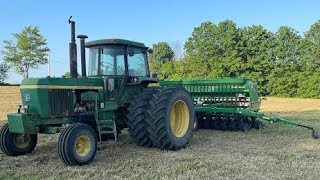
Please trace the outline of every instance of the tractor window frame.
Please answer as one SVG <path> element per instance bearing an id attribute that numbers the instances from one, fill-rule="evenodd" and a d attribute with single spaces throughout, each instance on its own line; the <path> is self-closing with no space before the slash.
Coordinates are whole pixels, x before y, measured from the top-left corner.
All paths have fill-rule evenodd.
<path id="1" fill-rule="evenodd" d="M 97 46 L 91 47 L 89 49 L 89 70 L 88 77 L 98 77 L 96 76 L 103 77 L 126 77 L 127 75 L 126 53 L 126 49 L 124 46 L 118 45 L 99 45 L 101 46 Z M 114 47 L 114 49 L 118 49 L 123 51 L 123 59 L 124 73 L 120 74 L 102 74 L 101 71 L 101 69 L 102 53 L 103 49 L 113 48 L 111 47 Z M 92 62 L 91 55 L 91 51 L 94 50 L 98 50 L 97 55 L 98 53 L 98 56 L 96 62 Z M 92 75 L 91 70 L 92 72 L 90 64 L 92 64 L 92 63 L 96 64 L 93 66 L 97 68 L 97 69 L 95 74 L 93 74 Z"/>
<path id="2" fill-rule="evenodd" d="M 133 46 L 128 46 L 126 47 L 127 57 L 126 55 L 127 59 L 127 66 L 125 67 L 129 68 L 129 58 L 132 56 L 129 56 L 129 49 L 141 50 L 142 55 L 143 53 L 144 65 L 145 75 L 141 76 L 142 75 L 134 75 L 130 74 L 129 69 L 128 70 L 128 76 L 133 77 L 148 77 L 150 76 L 149 69 L 148 59 L 147 52 L 148 48 L 145 48 Z"/>
<path id="3" fill-rule="evenodd" d="M 148 48 L 146 47 L 129 46 L 129 45 L 126 46 L 122 45 L 118 45 L 114 44 L 116 45 L 100 45 L 87 48 L 89 49 L 89 57 L 88 61 L 89 66 L 88 73 L 88 77 L 98 77 L 117 78 L 124 78 L 129 77 L 128 63 L 128 56 L 129 58 L 128 50 L 131 48 L 135 48 L 140 49 L 143 51 L 145 64 L 145 76 L 133 76 L 131 75 L 130 77 L 149 77 L 150 75 L 149 65 L 147 52 Z M 125 71 L 123 75 L 108 75 L 100 74 L 101 54 L 101 49 L 105 49 L 109 47 L 114 47 L 122 49 L 123 47 L 124 53 L 124 65 Z M 89 65 L 92 63 L 93 63 L 90 56 L 91 56 L 91 50 L 95 50 L 98 49 L 98 59 L 95 65 L 98 69 L 96 74 L 92 75 L 91 72 L 92 70 L 89 68 L 93 67 Z"/>

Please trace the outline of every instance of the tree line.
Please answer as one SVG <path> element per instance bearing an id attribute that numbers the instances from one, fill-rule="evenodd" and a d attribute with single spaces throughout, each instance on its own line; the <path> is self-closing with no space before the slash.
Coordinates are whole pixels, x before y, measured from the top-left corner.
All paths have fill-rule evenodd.
<path id="1" fill-rule="evenodd" d="M 171 80 L 196 79 L 207 79 L 219 77 L 245 77 L 250 79 L 259 84 L 261 94 L 266 95 L 292 97 L 320 98 L 320 20 L 313 24 L 308 31 L 301 35 L 295 29 L 285 26 L 281 26 L 276 32 L 272 32 L 259 25 L 255 25 L 239 28 L 232 20 L 226 20 L 216 24 L 209 22 L 204 22 L 198 27 L 194 28 L 192 34 L 184 44 L 185 55 L 179 59 L 174 59 L 174 52 L 167 42 L 160 42 L 153 45 L 154 53 L 149 56 L 149 62 L 151 71 L 158 74 L 161 79 L 166 71 L 171 75 L 167 78 Z"/>
<path id="2" fill-rule="evenodd" d="M 275 32 L 271 32 L 259 25 L 255 25 L 239 28 L 232 20 L 226 20 L 216 24 L 209 22 L 204 22 L 198 27 L 194 28 L 193 32 L 184 45 L 184 54 L 181 58 L 179 50 L 170 47 L 168 43 L 164 42 L 160 42 L 153 45 L 153 49 L 154 53 L 150 55 L 149 60 L 150 68 L 153 73 L 158 73 L 160 80 L 167 71 L 170 75 L 168 80 L 189 79 L 207 79 L 219 77 L 245 77 L 250 79 L 259 84 L 261 94 L 266 95 L 293 97 L 299 97 L 320 98 L 320 20 L 314 23 L 307 32 L 302 35 L 292 28 L 286 26 L 282 26 Z M 26 26 L 21 33 L 14 33 L 12 34 L 16 41 L 4 41 L 4 49 L 1 53 L 5 63 L 0 64 L 0 85 L 7 76 L 7 72 L 10 66 L 14 68 L 20 74 L 24 75 L 24 78 L 28 78 L 28 72 L 30 68 L 37 68 L 39 64 L 44 64 L 48 62 L 47 55 L 49 51 L 46 40 L 40 33 L 39 27 Z"/>

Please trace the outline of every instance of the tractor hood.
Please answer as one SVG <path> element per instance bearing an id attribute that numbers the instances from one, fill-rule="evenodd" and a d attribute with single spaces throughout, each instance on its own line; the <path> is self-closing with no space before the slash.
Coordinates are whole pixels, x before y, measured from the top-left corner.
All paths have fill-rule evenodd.
<path id="1" fill-rule="evenodd" d="M 46 78 L 31 78 L 23 80 L 20 86 L 20 90 L 23 107 L 28 106 L 29 108 L 28 112 L 32 114 L 36 114 L 40 116 L 38 117 L 44 118 L 68 116 L 71 116 L 73 113 L 75 101 L 75 97 L 74 90 L 82 90 L 103 91 L 103 83 L 102 79 L 90 78 L 52 78 L 48 77 Z"/>
<path id="2" fill-rule="evenodd" d="M 29 78 L 22 81 L 20 85 L 20 89 L 103 89 L 103 83 L 102 79 L 88 78 L 54 78 L 49 77 L 45 78 Z"/>

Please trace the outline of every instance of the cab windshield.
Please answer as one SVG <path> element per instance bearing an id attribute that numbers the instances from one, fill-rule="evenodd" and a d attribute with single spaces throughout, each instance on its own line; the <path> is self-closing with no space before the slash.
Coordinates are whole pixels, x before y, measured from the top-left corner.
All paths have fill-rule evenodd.
<path id="1" fill-rule="evenodd" d="M 123 76 L 127 75 L 132 76 L 147 76 L 148 72 L 147 71 L 147 65 L 146 50 L 141 48 L 128 48 L 127 51 L 129 53 L 125 53 L 126 51 L 125 47 L 121 46 L 105 46 L 101 47 L 94 47 L 90 48 L 89 55 L 89 71 L 88 76 Z M 125 63 L 127 59 L 128 69 L 126 69 Z"/>

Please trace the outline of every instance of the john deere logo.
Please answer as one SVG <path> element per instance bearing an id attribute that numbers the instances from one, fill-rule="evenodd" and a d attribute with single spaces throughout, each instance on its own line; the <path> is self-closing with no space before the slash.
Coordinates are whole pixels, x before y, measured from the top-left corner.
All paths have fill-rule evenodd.
<path id="1" fill-rule="evenodd" d="M 30 95 L 29 94 L 26 94 L 24 95 L 25 101 L 30 101 Z"/>

